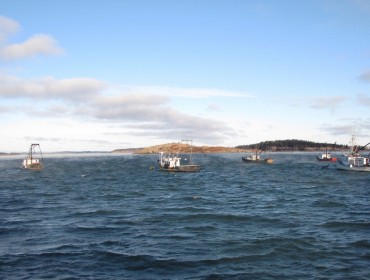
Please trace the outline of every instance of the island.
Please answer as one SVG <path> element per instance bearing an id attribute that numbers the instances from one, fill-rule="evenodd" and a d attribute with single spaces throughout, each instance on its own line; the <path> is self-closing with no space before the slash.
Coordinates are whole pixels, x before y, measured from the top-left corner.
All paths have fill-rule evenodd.
<path id="1" fill-rule="evenodd" d="M 161 152 L 168 153 L 180 151 L 183 153 L 196 153 L 200 154 L 215 153 L 248 153 L 257 149 L 259 150 L 272 152 L 287 151 L 305 151 L 309 152 L 318 151 L 324 151 L 330 148 L 334 151 L 339 151 L 348 150 L 350 146 L 346 145 L 325 143 L 319 143 L 310 141 L 293 139 L 289 139 L 287 140 L 281 140 L 267 141 L 251 144 L 241 145 L 234 147 L 212 146 L 190 146 L 189 144 L 173 143 L 169 143 L 140 148 L 115 149 L 112 153 L 122 153 L 145 154 L 156 154 Z"/>
<path id="2" fill-rule="evenodd" d="M 166 144 L 151 146 L 143 148 L 118 149 L 111 152 L 116 153 L 123 153 L 146 154 L 156 154 L 161 152 L 168 153 L 175 153 L 180 150 L 182 154 L 183 153 L 190 153 L 190 152 L 199 154 L 216 153 L 239 153 L 248 152 L 247 149 L 231 147 L 213 146 L 190 146 L 189 144 L 173 143 L 166 143 Z"/>

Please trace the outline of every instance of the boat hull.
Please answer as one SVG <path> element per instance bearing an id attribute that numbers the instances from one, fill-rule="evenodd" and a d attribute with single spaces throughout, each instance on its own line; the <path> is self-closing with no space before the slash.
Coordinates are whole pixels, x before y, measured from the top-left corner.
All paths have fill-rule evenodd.
<path id="1" fill-rule="evenodd" d="M 340 170 L 344 171 L 348 171 L 365 172 L 370 172 L 370 166 L 360 167 L 350 166 L 339 163 L 337 165 L 337 169 Z"/>
<path id="2" fill-rule="evenodd" d="M 365 172 L 370 172 L 370 167 L 353 167 L 341 166 L 337 166 L 337 167 L 338 170 L 347 171 Z"/>
<path id="3" fill-rule="evenodd" d="M 40 163 L 35 163 L 33 164 L 25 165 L 24 168 L 26 169 L 35 170 L 39 170 L 43 169 L 43 165 Z"/>
<path id="4" fill-rule="evenodd" d="M 173 167 L 171 168 L 161 167 L 161 170 L 171 172 L 196 172 L 200 171 L 200 165 L 181 165 L 179 166 Z"/>
<path id="5" fill-rule="evenodd" d="M 365 172 L 370 172 L 370 166 L 369 164 L 365 165 L 361 165 L 359 166 L 352 163 L 344 162 L 340 159 L 337 162 L 337 169 L 339 170 L 348 171 Z"/>
<path id="6" fill-rule="evenodd" d="M 323 158 L 317 157 L 318 162 L 319 161 L 328 162 L 336 162 L 337 160 L 338 159 L 334 157 L 332 158 Z"/>

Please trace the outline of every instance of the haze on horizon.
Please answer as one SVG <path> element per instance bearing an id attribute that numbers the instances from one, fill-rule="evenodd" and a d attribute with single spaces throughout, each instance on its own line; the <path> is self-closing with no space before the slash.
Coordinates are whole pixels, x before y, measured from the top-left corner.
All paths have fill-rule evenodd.
<path id="1" fill-rule="evenodd" d="M 270 140 L 297 139 L 318 142 L 348 144 L 352 134 L 357 135 L 358 143 L 364 145 L 370 141 L 370 0 L 305 0 L 301 1 L 239 0 L 172 1 L 168 0 L 78 1 L 29 1 L 21 0 L 0 2 L 0 152 L 26 152 L 32 142 L 40 143 L 43 151 L 111 151 L 117 149 L 143 147 L 189 139 L 194 139 L 194 145 L 218 145 L 230 147 Z"/>

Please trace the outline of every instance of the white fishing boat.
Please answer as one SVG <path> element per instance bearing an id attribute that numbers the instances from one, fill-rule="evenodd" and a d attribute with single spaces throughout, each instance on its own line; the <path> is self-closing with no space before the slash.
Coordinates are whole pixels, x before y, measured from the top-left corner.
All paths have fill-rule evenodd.
<path id="1" fill-rule="evenodd" d="M 175 172 L 195 172 L 200 171 L 200 165 L 194 164 L 192 162 L 192 140 L 182 140 L 181 143 L 186 142 L 191 142 L 190 149 L 191 149 L 190 154 L 190 158 L 187 164 L 181 164 L 181 157 L 179 156 L 180 152 L 180 145 L 176 154 L 171 153 L 167 153 L 161 152 L 158 161 L 159 166 L 161 170 Z"/>
<path id="2" fill-rule="evenodd" d="M 364 150 L 370 143 L 370 142 L 364 146 L 357 146 L 355 142 L 355 138 L 356 137 L 352 136 L 351 150 L 346 154 L 337 159 L 337 169 L 342 170 L 352 171 L 365 172 L 370 172 L 370 154 L 366 156 L 360 154 L 359 151 Z"/>
<path id="3" fill-rule="evenodd" d="M 29 152 L 26 158 L 24 159 L 22 164 L 23 168 L 28 169 L 39 170 L 43 168 L 43 159 L 41 149 L 39 144 L 31 144 Z"/>
<path id="4" fill-rule="evenodd" d="M 255 162 L 260 161 L 260 154 L 256 152 L 257 153 L 252 153 L 248 155 L 244 156 L 242 156 L 242 160 L 246 162 Z"/>
<path id="5" fill-rule="evenodd" d="M 260 150 L 260 152 L 257 148 L 256 150 L 248 155 L 244 156 L 242 156 L 242 160 L 243 162 L 256 163 L 269 163 L 269 164 L 273 163 L 273 159 L 269 157 L 267 158 L 261 159 L 260 155 L 263 151 L 264 150 Z"/>

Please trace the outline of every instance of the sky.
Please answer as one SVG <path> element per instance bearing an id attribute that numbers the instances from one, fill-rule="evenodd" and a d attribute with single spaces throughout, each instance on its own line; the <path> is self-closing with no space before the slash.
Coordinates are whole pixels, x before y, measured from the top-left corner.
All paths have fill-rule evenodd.
<path id="1" fill-rule="evenodd" d="M 31 143 L 40 143 L 43 152 L 68 151 L 111 151 L 115 149 L 141 147 L 193 139 L 195 145 L 233 146 L 276 140 L 295 139 L 327 143 L 348 144 L 353 133 L 360 145 L 370 142 L 370 1 L 366 0 L 141 0 L 55 0 L 15 0 L 0 2 L 0 152 L 18 152 L 27 151 Z"/>

